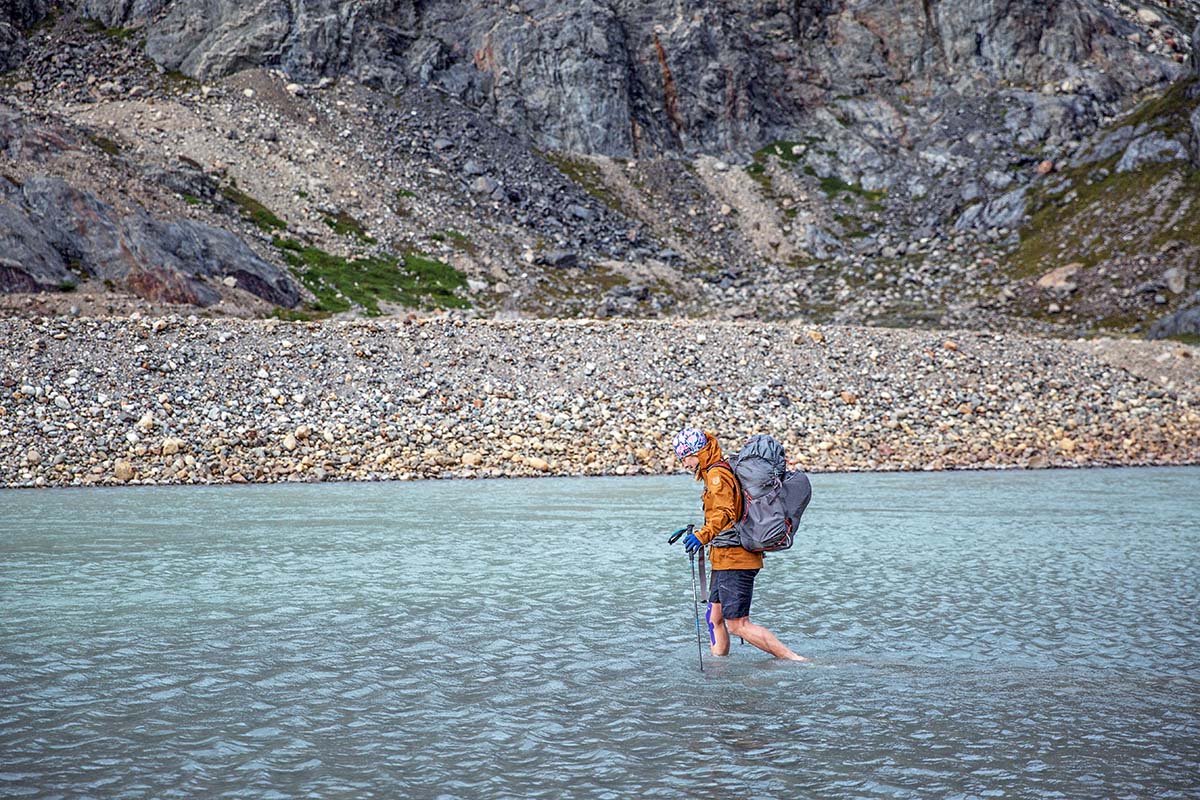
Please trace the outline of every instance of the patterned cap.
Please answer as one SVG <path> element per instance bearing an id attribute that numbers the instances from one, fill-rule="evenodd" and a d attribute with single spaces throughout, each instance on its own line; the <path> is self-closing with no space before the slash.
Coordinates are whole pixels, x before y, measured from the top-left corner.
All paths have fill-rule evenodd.
<path id="1" fill-rule="evenodd" d="M 673 444 L 676 456 L 681 460 L 689 456 L 694 455 L 702 450 L 707 443 L 707 436 L 703 431 L 696 428 L 684 428 L 674 437 Z"/>

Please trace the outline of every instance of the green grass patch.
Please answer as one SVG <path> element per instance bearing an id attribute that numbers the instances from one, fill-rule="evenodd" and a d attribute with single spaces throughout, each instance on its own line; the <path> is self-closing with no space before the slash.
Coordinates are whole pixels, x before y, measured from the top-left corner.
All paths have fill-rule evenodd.
<path id="1" fill-rule="evenodd" d="M 746 173 L 763 187 L 764 193 L 768 196 L 774 196 L 773 182 L 767 171 L 768 162 L 773 157 L 788 165 L 797 164 L 802 157 L 793 152 L 801 143 L 790 141 L 780 140 L 767 145 L 754 153 L 752 163 L 745 167 Z"/>
<path id="2" fill-rule="evenodd" d="M 137 32 L 133 29 L 117 27 L 108 27 L 98 20 L 92 19 L 84 19 L 83 26 L 87 32 L 95 34 L 102 34 L 111 39 L 122 41 L 132 38 Z"/>
<path id="3" fill-rule="evenodd" d="M 447 230 L 431 237 L 441 235 L 441 240 L 447 242 L 453 247 L 459 250 L 473 254 L 479 249 L 471 239 L 461 232 L 454 230 Z"/>
<path id="4" fill-rule="evenodd" d="M 163 83 L 166 87 L 181 92 L 190 90 L 200 86 L 198 81 L 177 70 L 169 70 L 162 74 Z"/>
<path id="5" fill-rule="evenodd" d="M 365 228 L 356 218 L 344 211 L 340 211 L 333 215 L 325 214 L 323 218 L 326 225 L 339 235 L 347 237 L 352 237 L 369 244 L 375 241 L 367 233 Z"/>
<path id="6" fill-rule="evenodd" d="M 103 152 L 111 156 L 117 156 L 121 154 L 122 148 L 117 142 L 113 140 L 98 134 L 94 134 L 89 137 L 90 141 Z"/>
<path id="7" fill-rule="evenodd" d="M 1190 76 L 1174 83 L 1160 96 L 1145 101 L 1127 117 L 1120 120 L 1114 127 L 1137 126 L 1144 123 L 1168 136 L 1191 130 L 1189 114 L 1197 105 L 1196 100 L 1189 100 L 1188 95 L 1194 85 L 1200 82 L 1200 78 Z"/>
<path id="8" fill-rule="evenodd" d="M 185 203 L 191 206 L 198 206 L 203 204 L 203 201 L 199 198 L 193 195 L 189 194 L 183 194 L 182 197 Z"/>
<path id="9" fill-rule="evenodd" d="M 833 219 L 843 228 L 843 235 L 852 238 L 865 238 L 868 234 L 865 228 L 864 220 L 854 215 L 833 214 Z"/>
<path id="10" fill-rule="evenodd" d="M 317 248 L 306 246 L 296 241 L 277 237 L 273 242 L 298 278 L 317 298 L 308 311 L 323 314 L 338 313 L 359 305 L 368 316 L 378 316 L 381 312 L 378 302 L 385 301 L 423 309 L 440 308 L 468 308 L 471 304 L 456 293 L 466 286 L 465 276 L 445 263 L 410 252 L 401 258 L 391 254 L 374 255 L 354 260 L 330 254 Z"/>
<path id="11" fill-rule="evenodd" d="M 58 287 L 61 292 L 67 293 L 74 292 L 78 286 L 77 282 L 71 279 L 64 279 L 59 282 Z"/>
<path id="12" fill-rule="evenodd" d="M 764 194 L 768 197 L 774 197 L 775 193 L 771 176 L 767 172 L 766 165 L 756 160 L 745 168 L 746 173 L 750 177 L 762 187 Z"/>
<path id="13" fill-rule="evenodd" d="M 323 316 L 307 311 L 277 307 L 272 310 L 269 316 L 273 317 L 280 320 L 290 322 L 308 322 Z"/>
<path id="14" fill-rule="evenodd" d="M 540 154 L 569 179 L 578 185 L 587 193 L 615 211 L 625 214 L 619 198 L 604 181 L 600 167 L 589 161 L 559 152 L 548 151 Z"/>
<path id="15" fill-rule="evenodd" d="M 876 191 L 869 191 L 858 185 L 847 183 L 836 176 L 830 176 L 820 180 L 820 187 L 831 200 L 843 193 L 851 194 L 873 202 L 878 202 L 886 196 L 886 191 L 882 190 Z"/>
<path id="16" fill-rule="evenodd" d="M 1182 333 L 1165 338 L 1185 344 L 1195 346 L 1200 346 L 1200 334 Z"/>
<path id="17" fill-rule="evenodd" d="M 405 189 L 399 189 L 395 192 L 397 199 L 403 200 L 406 199 L 412 199 L 417 197 L 417 194 L 409 190 Z"/>
<path id="18" fill-rule="evenodd" d="M 543 299 L 556 315 L 566 312 L 571 316 L 581 316 L 584 312 L 584 308 L 570 308 L 571 304 L 584 301 L 589 309 L 593 306 L 596 298 L 606 295 L 610 290 L 620 286 L 630 285 L 631 281 L 626 275 L 595 265 L 589 269 L 585 275 L 575 279 L 568 279 L 562 276 L 546 282 L 540 291 Z M 671 294 L 673 287 L 656 283 L 649 286 L 655 294 Z"/>
<path id="19" fill-rule="evenodd" d="M 269 233 L 280 230 L 285 230 L 287 226 L 281 219 L 255 199 L 238 189 L 234 185 L 222 186 L 220 192 L 225 199 L 234 205 L 245 220 L 254 224 L 263 230 Z"/>
<path id="20" fill-rule="evenodd" d="M 763 163 L 770 157 L 775 157 L 786 163 L 793 164 L 799 162 L 801 156 L 794 150 L 802 145 L 798 142 L 781 140 L 767 145 L 754 153 L 753 157 L 755 162 Z"/>
<path id="21" fill-rule="evenodd" d="M 1195 202 L 1172 226 L 1156 229 L 1149 239 L 1120 240 L 1121 231 L 1131 229 L 1153 187 L 1181 168 L 1178 162 L 1146 165 L 1140 169 L 1122 173 L 1114 171 L 1121 154 L 1115 154 L 1103 162 L 1069 169 L 1063 173 L 1076 197 L 1064 207 L 1058 196 L 1035 191 L 1030 198 L 1031 221 L 1020 231 L 1020 245 L 1012 260 L 1014 278 L 1032 277 L 1055 265 L 1075 261 L 1090 267 L 1110 258 L 1122 249 L 1131 252 L 1154 249 L 1172 239 L 1192 241 L 1200 234 L 1200 202 Z M 1170 202 L 1177 204 L 1185 196 L 1200 197 L 1200 172 L 1190 169 L 1181 175 L 1184 186 L 1173 194 Z M 1089 181 L 1089 176 L 1102 168 L 1110 172 L 1103 180 Z M 1176 205 L 1164 217 L 1170 218 L 1180 206 Z M 1124 220 L 1129 213 L 1135 219 Z"/>

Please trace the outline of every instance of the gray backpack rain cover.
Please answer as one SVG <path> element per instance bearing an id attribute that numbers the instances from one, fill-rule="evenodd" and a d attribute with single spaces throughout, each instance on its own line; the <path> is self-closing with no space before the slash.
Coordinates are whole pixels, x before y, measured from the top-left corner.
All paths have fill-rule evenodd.
<path id="1" fill-rule="evenodd" d="M 733 526 L 741 547 L 753 552 L 782 551 L 791 547 L 802 516 L 811 498 L 811 484 L 802 470 L 788 471 L 782 446 L 773 438 L 767 435 L 754 435 L 737 454 L 728 461 L 741 487 L 743 496 L 743 515 Z"/>

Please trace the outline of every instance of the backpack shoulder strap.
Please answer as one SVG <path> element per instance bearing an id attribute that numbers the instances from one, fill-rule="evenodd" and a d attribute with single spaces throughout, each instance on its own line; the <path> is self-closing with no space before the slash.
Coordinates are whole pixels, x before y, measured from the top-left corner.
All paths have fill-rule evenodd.
<path id="1" fill-rule="evenodd" d="M 744 514 L 744 493 L 741 484 L 728 461 L 723 459 L 711 465 L 709 469 L 720 467 L 727 471 L 733 483 L 735 490 L 735 515 L 737 519 L 741 519 Z"/>

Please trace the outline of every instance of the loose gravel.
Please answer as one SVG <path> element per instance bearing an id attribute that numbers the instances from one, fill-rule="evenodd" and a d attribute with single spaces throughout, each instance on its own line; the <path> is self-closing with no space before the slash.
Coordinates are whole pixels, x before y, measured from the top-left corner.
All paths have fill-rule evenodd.
<path id="1" fill-rule="evenodd" d="M 1095 345 L 1003 334 L 695 321 L 484 321 L 447 318 L 301 323 L 171 317 L 0 319 L 0 485 L 13 487 L 654 474 L 678 469 L 668 448 L 673 433 L 686 423 L 717 431 L 729 451 L 750 434 L 769 431 L 782 441 L 790 458 L 809 471 L 985 469 L 1200 463 L 1200 410 L 1195 399 L 1116 365 Z M 1195 349 L 1175 343 L 1142 343 L 1164 359 L 1174 359 L 1195 375 Z"/>

